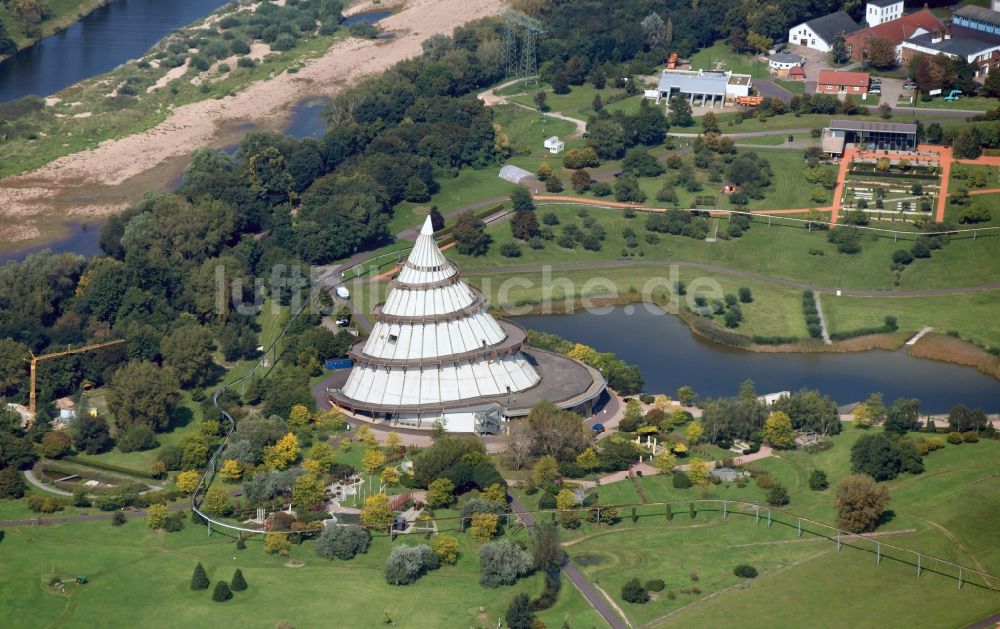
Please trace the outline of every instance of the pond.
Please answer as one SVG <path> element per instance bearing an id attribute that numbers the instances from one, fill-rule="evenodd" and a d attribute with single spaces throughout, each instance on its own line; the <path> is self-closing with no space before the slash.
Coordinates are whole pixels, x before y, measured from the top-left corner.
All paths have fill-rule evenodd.
<path id="1" fill-rule="evenodd" d="M 679 386 L 691 385 L 701 398 L 735 395 L 742 380 L 753 379 L 760 394 L 804 388 L 817 389 L 843 405 L 863 400 L 871 392 L 881 391 L 888 402 L 899 397 L 915 397 L 921 399 L 921 413 L 945 413 L 955 404 L 960 403 L 994 412 L 1000 409 L 1000 381 L 969 367 L 912 357 L 903 350 L 893 351 L 876 350 L 851 353 L 757 353 L 724 346 L 695 335 L 678 317 L 638 304 L 611 309 L 607 314 L 584 312 L 567 315 L 544 315 L 517 317 L 516 321 L 527 328 L 556 334 L 568 340 L 583 343 L 601 351 L 615 352 L 619 358 L 639 366 L 648 392 L 673 394 Z"/>
<path id="2" fill-rule="evenodd" d="M 100 253 L 99 238 L 102 224 L 69 222 L 64 225 L 69 231 L 69 235 L 57 240 L 33 246 L 0 253 L 0 265 L 10 261 L 20 261 L 32 254 L 46 249 L 58 253 L 66 252 L 79 254 L 89 258 Z"/>

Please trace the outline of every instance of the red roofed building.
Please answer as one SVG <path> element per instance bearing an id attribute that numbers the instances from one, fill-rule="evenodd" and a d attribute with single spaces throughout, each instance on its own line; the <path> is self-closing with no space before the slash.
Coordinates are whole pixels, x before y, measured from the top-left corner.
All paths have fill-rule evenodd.
<path id="1" fill-rule="evenodd" d="M 844 93 L 854 95 L 864 95 L 868 92 L 869 80 L 869 72 L 853 72 L 826 70 L 821 70 L 817 82 L 816 93 L 825 94 L 835 94 Z"/>
<path id="2" fill-rule="evenodd" d="M 891 42 L 894 47 L 898 47 L 902 42 L 916 35 L 938 32 L 944 29 L 944 25 L 932 12 L 925 8 L 893 20 L 882 23 L 876 26 L 856 31 L 845 36 L 845 43 L 852 59 L 859 62 L 863 61 L 867 40 L 874 38 L 882 38 Z"/>

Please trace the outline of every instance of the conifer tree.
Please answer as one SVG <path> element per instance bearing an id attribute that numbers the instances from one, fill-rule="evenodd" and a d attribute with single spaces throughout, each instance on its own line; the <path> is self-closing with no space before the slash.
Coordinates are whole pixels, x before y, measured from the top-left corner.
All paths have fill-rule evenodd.
<path id="1" fill-rule="evenodd" d="M 237 568 L 234 573 L 230 586 L 233 591 L 243 591 L 247 589 L 247 584 L 242 573 L 241 569 Z"/>
<path id="2" fill-rule="evenodd" d="M 203 590 L 209 588 L 209 579 L 205 570 L 201 563 L 199 562 L 193 572 L 191 580 L 191 590 Z"/>
<path id="3" fill-rule="evenodd" d="M 219 581 L 216 585 L 212 597 L 213 601 L 218 602 L 224 602 L 230 600 L 233 596 L 232 592 L 226 581 Z"/>

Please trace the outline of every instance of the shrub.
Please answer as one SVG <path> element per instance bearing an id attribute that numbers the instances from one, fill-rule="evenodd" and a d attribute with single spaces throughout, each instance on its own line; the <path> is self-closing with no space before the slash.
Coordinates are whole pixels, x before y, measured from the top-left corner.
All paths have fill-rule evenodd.
<path id="1" fill-rule="evenodd" d="M 957 445 L 963 443 L 962 434 L 958 432 L 950 432 L 947 436 L 947 441 L 952 444 Z"/>
<path id="2" fill-rule="evenodd" d="M 910 252 L 903 249 L 897 249 L 892 255 L 892 259 L 895 264 L 910 265 L 913 261 L 913 256 Z"/>
<path id="3" fill-rule="evenodd" d="M 120 451 L 127 453 L 152 449 L 159 445 L 153 431 L 145 425 L 138 424 L 129 427 L 118 435 L 116 443 Z"/>
<path id="4" fill-rule="evenodd" d="M 742 578 L 750 579 L 754 578 L 759 574 L 755 567 L 747 564 L 741 564 L 736 566 L 733 571 L 735 576 Z"/>
<path id="5" fill-rule="evenodd" d="M 681 471 L 673 472 L 673 487 L 679 489 L 686 489 L 692 487 L 692 482 L 685 472 Z"/>
<path id="6" fill-rule="evenodd" d="M 821 470 L 813 470 L 810 475 L 809 480 L 809 486 L 811 490 L 820 491 L 827 489 L 829 484 L 826 473 Z"/>
<path id="7" fill-rule="evenodd" d="M 113 516 L 111 522 L 113 526 L 120 526 L 125 524 L 127 520 L 125 514 L 121 511 L 116 511 Z"/>
<path id="8" fill-rule="evenodd" d="M 218 581 L 212 594 L 212 600 L 216 602 L 224 602 L 232 599 L 233 595 L 228 583 L 224 581 Z"/>
<path id="9" fill-rule="evenodd" d="M 968 431 L 963 433 L 962 434 L 962 440 L 966 443 L 974 443 L 979 441 L 979 436 L 977 432 L 973 431 Z"/>
<path id="10" fill-rule="evenodd" d="M 442 564 L 453 565 L 457 562 L 459 555 L 458 549 L 459 545 L 458 540 L 454 537 L 444 534 L 439 534 L 434 539 L 432 547 Z"/>
<path id="11" fill-rule="evenodd" d="M 329 526 L 324 529 L 316 541 L 315 553 L 319 556 L 331 560 L 335 558 L 343 560 L 350 560 L 358 554 L 367 552 L 371 539 L 371 533 L 365 529 L 355 525 L 348 525 L 344 526 Z"/>
<path id="12" fill-rule="evenodd" d="M 648 591 L 654 592 L 658 592 L 662 591 L 665 587 L 665 582 L 661 579 L 654 579 L 646 582 L 644 586 Z"/>
<path id="13" fill-rule="evenodd" d="M 625 583 L 622 587 L 622 598 L 627 602 L 639 604 L 644 604 L 648 602 L 650 598 L 649 592 L 641 583 L 638 578 L 633 578 Z"/>
<path id="14" fill-rule="evenodd" d="M 509 242 L 502 245 L 500 249 L 500 253 L 505 257 L 511 258 L 520 257 L 522 254 L 520 247 L 516 244 L 511 242 Z"/>
<path id="15" fill-rule="evenodd" d="M 775 483 L 768 491 L 766 498 L 769 505 L 774 506 L 781 506 L 789 504 L 790 499 L 788 491 L 783 485 Z"/>
<path id="16" fill-rule="evenodd" d="M 539 509 L 553 509 L 557 508 L 556 500 L 554 495 L 547 492 L 543 492 L 539 498 Z"/>

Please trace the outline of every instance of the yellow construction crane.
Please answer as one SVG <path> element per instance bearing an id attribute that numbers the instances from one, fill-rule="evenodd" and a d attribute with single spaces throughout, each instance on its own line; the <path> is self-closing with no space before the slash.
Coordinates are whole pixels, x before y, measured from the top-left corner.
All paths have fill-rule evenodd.
<path id="1" fill-rule="evenodd" d="M 58 352 L 36 356 L 32 352 L 30 358 L 25 358 L 25 361 L 30 363 L 30 377 L 29 410 L 33 422 L 36 411 L 36 396 L 37 366 L 38 362 L 56 358 L 67 355 L 76 354 L 99 349 L 120 344 L 126 342 L 122 339 L 119 339 L 100 343 L 88 345 L 76 348 L 71 347 L 66 350 Z"/>

